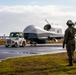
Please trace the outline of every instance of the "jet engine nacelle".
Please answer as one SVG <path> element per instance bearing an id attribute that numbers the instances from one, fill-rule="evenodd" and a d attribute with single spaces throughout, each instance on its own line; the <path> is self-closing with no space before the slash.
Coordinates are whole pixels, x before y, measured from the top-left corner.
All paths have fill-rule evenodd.
<path id="1" fill-rule="evenodd" d="M 46 24 L 44 27 L 44 31 L 45 30 L 49 31 L 51 29 L 51 25 L 50 24 Z"/>

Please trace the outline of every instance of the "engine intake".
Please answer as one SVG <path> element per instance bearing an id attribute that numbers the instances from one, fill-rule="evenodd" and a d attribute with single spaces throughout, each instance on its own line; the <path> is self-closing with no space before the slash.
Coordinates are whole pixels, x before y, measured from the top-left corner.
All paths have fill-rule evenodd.
<path id="1" fill-rule="evenodd" d="M 50 24 L 46 24 L 44 27 L 44 30 L 48 30 L 47 31 L 51 29 L 51 25 Z"/>

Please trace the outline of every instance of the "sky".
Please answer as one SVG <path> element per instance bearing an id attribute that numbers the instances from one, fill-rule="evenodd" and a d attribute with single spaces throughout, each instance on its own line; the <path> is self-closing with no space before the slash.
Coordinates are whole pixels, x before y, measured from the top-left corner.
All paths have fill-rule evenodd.
<path id="1" fill-rule="evenodd" d="M 55 25 L 61 26 L 63 29 L 63 33 L 67 27 L 66 23 L 68 19 L 69 20 L 72 20 L 74 23 L 76 20 L 76 0 L 0 0 L 0 36 L 1 36 L 5 34 L 5 35 L 9 35 L 10 32 L 17 31 L 23 32 L 23 31 L 26 27 L 26 26 L 30 25 L 34 25 L 42 28 L 47 24 L 45 21 L 46 18 L 51 25 L 52 23 L 52 26 Z"/>

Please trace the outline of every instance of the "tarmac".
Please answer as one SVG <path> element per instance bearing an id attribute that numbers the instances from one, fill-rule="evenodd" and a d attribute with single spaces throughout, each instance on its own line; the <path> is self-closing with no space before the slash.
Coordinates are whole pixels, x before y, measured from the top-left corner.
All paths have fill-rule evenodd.
<path id="1" fill-rule="evenodd" d="M 31 47 L 28 43 L 28 45 L 25 46 L 27 47 L 17 47 L 19 48 L 11 47 L 7 48 L 3 45 L 0 46 L 0 61 L 10 58 L 22 56 L 26 56 L 39 55 L 48 54 L 52 54 L 57 53 L 66 52 L 66 51 L 65 47 L 63 50 L 62 45 L 63 44 L 38 44 L 36 47 L 32 46 Z"/>

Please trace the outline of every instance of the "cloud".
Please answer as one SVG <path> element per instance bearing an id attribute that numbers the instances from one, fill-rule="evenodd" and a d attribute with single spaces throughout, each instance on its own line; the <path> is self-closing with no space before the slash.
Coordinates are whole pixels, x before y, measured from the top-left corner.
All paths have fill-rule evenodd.
<path id="1" fill-rule="evenodd" d="M 0 29 L 1 27 L 0 31 L 0 35 L 4 34 L 8 35 L 11 31 L 23 31 L 24 28 L 29 25 L 31 24 L 41 27 L 42 29 L 45 24 L 46 24 L 45 19 L 46 19 L 50 22 L 48 23 L 58 24 L 64 28 L 65 29 L 66 27 L 65 22 L 69 19 L 71 19 L 75 21 L 76 17 L 76 12 L 74 11 L 72 11 L 68 10 L 69 8 L 64 6 L 63 8 L 63 6 L 53 5 L 42 6 L 36 5 L 28 5 L 26 6 L 0 6 Z M 68 11 L 66 11 L 67 9 Z M 65 28 L 64 26 L 65 24 Z"/>

